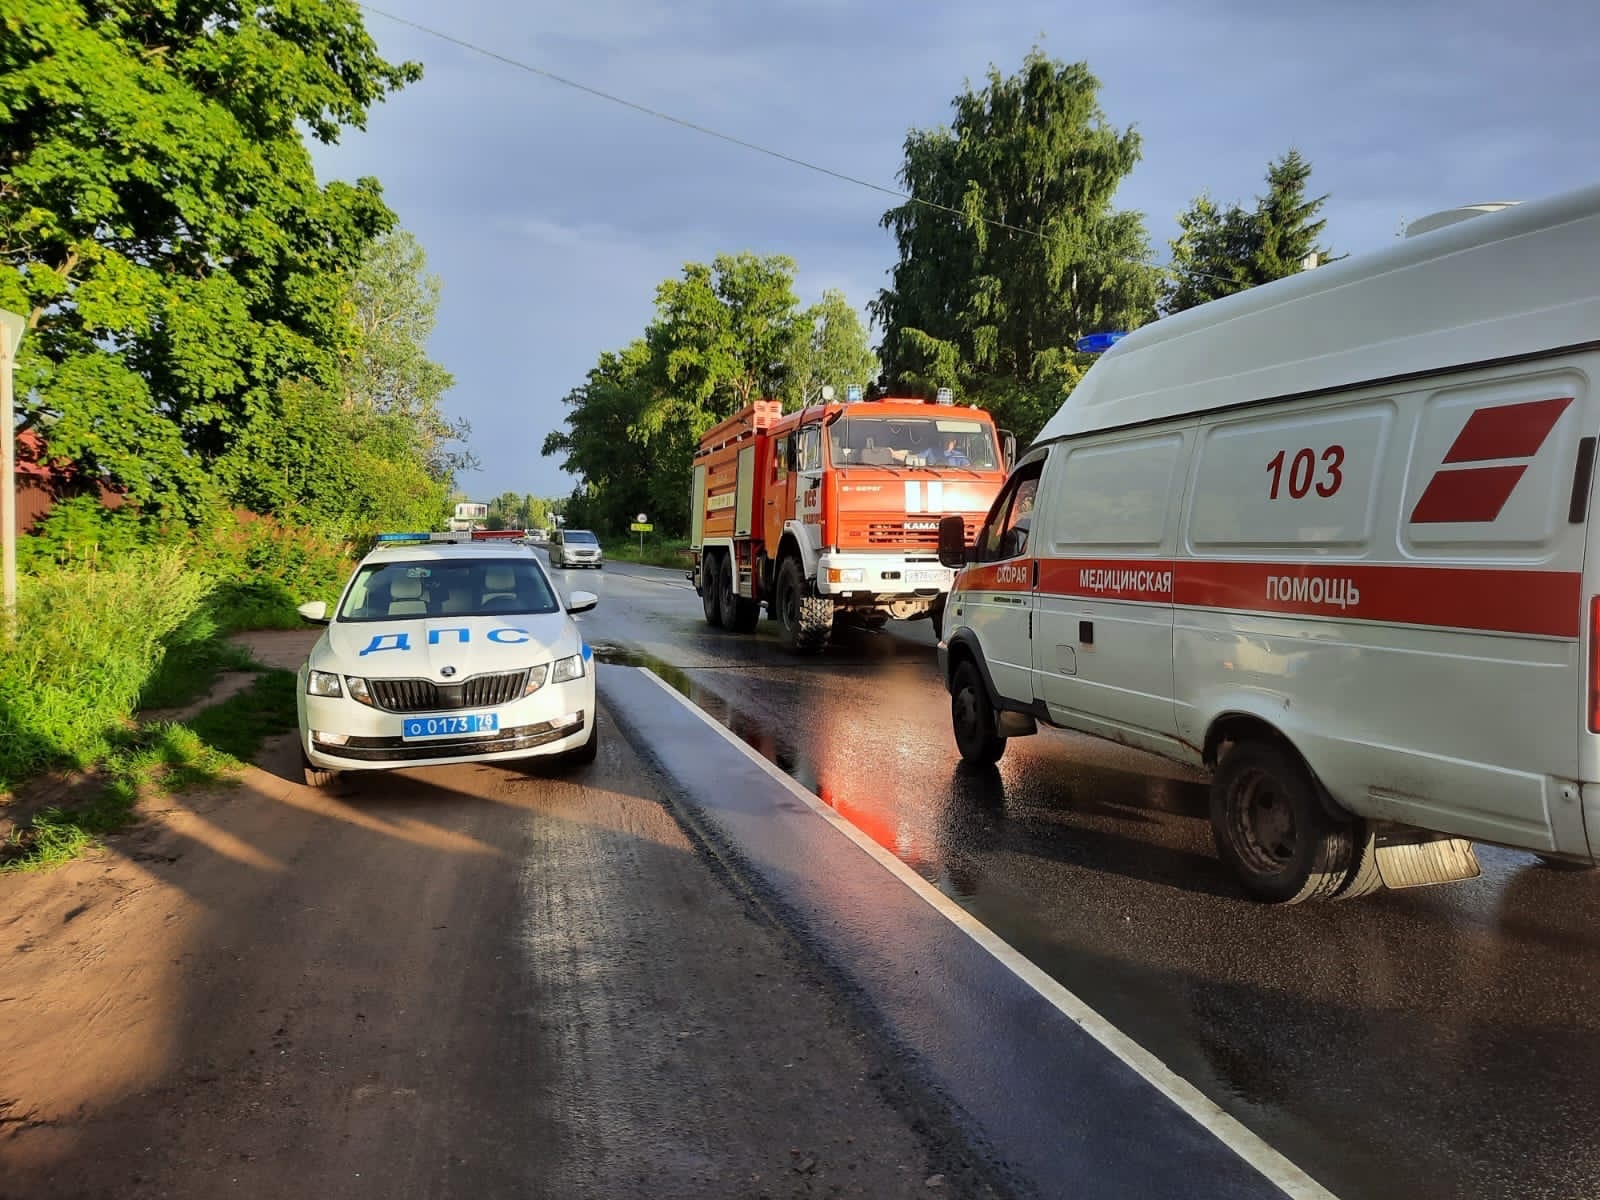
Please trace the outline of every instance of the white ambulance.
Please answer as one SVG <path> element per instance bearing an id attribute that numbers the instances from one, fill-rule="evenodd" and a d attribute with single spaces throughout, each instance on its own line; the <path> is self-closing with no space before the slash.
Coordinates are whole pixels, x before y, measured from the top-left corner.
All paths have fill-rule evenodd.
<path id="1" fill-rule="evenodd" d="M 954 519 L 941 524 L 941 558 L 960 566 L 939 651 L 959 752 L 971 763 L 997 762 L 1008 739 L 1047 722 L 1212 768 L 1211 821 L 1219 854 L 1256 898 L 1281 904 L 1476 876 L 1472 840 L 1532 850 L 1553 865 L 1593 866 L 1600 836 L 1600 524 L 1591 520 L 1591 490 L 1600 410 L 1600 186 L 1535 203 L 1475 206 L 1417 223 L 1391 249 L 1325 266 L 1155 322 L 1119 340 L 1089 371 L 1011 474 L 971 549 Z"/>

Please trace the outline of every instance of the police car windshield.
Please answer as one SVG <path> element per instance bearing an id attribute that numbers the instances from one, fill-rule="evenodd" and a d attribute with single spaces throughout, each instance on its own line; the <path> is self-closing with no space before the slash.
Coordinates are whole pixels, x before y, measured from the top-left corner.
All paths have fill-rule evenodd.
<path id="1" fill-rule="evenodd" d="M 393 561 L 368 564 L 360 570 L 342 605 L 337 620 L 363 621 L 484 616 L 502 614 L 546 614 L 561 611 L 559 602 L 542 571 L 534 562 L 503 558 L 455 560 Z"/>
<path id="2" fill-rule="evenodd" d="M 956 417 L 888 417 L 850 412 L 829 426 L 830 455 L 834 466 L 864 465 L 954 467 L 993 470 L 998 464 L 992 428 L 982 421 Z"/>

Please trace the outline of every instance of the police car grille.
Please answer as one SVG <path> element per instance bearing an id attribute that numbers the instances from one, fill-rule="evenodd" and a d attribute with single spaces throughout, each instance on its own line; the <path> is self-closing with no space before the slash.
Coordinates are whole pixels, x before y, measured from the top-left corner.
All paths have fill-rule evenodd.
<path id="1" fill-rule="evenodd" d="M 454 709 L 498 706 L 521 696 L 526 682 L 527 670 L 476 676 L 457 684 L 439 684 L 423 679 L 369 680 L 369 687 L 376 706 L 384 710 L 397 713 L 446 711 Z"/>

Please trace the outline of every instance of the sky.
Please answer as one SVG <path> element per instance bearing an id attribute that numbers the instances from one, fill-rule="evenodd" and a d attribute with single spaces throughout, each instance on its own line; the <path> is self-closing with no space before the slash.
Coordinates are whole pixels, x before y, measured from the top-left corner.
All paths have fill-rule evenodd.
<path id="1" fill-rule="evenodd" d="M 953 97 L 995 68 L 1012 75 L 1032 45 L 1065 62 L 1085 61 L 1103 84 L 1099 100 L 1109 122 L 1140 131 L 1144 157 L 1117 193 L 1116 206 L 1143 212 L 1157 259 L 1165 261 L 1178 214 L 1203 190 L 1219 201 L 1254 202 L 1268 163 L 1294 146 L 1312 162 L 1312 193 L 1327 193 L 1325 242 L 1337 253 L 1366 253 L 1392 242 L 1407 221 L 1464 203 L 1536 199 L 1600 180 L 1600 75 L 1594 69 L 1592 0 L 1523 3 L 1419 0 L 1133 0 L 1094 6 L 1062 0 L 670 0 L 453 0 L 382 0 L 382 10 L 596 89 L 833 170 L 894 189 L 907 131 L 948 124 Z M 425 77 L 372 109 L 366 128 L 314 152 L 321 179 L 377 176 L 402 225 L 421 241 L 443 293 L 429 353 L 455 376 L 446 413 L 468 420 L 479 469 L 459 476 L 460 489 L 479 501 L 507 492 L 568 495 L 575 481 L 540 449 L 599 354 L 639 337 L 652 315 L 655 286 L 690 263 L 744 250 L 793 257 L 803 304 L 836 287 L 863 311 L 896 259 L 893 241 L 878 221 L 896 199 L 670 124 L 399 24 L 367 8 L 366 25 L 386 58 L 421 62 Z"/>

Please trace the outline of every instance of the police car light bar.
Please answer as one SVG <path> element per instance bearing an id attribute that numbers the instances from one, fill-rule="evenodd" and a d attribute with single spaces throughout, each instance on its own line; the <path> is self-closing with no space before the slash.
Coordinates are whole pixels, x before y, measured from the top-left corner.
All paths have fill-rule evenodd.
<path id="1" fill-rule="evenodd" d="M 1126 336 L 1126 331 L 1110 331 L 1091 334 L 1078 339 L 1075 345 L 1077 351 L 1085 353 L 1101 353 L 1111 348 L 1117 341 Z"/>
<path id="2" fill-rule="evenodd" d="M 380 542 L 411 542 L 431 540 L 433 535 L 428 532 L 390 532 L 377 534 L 375 541 Z"/>

